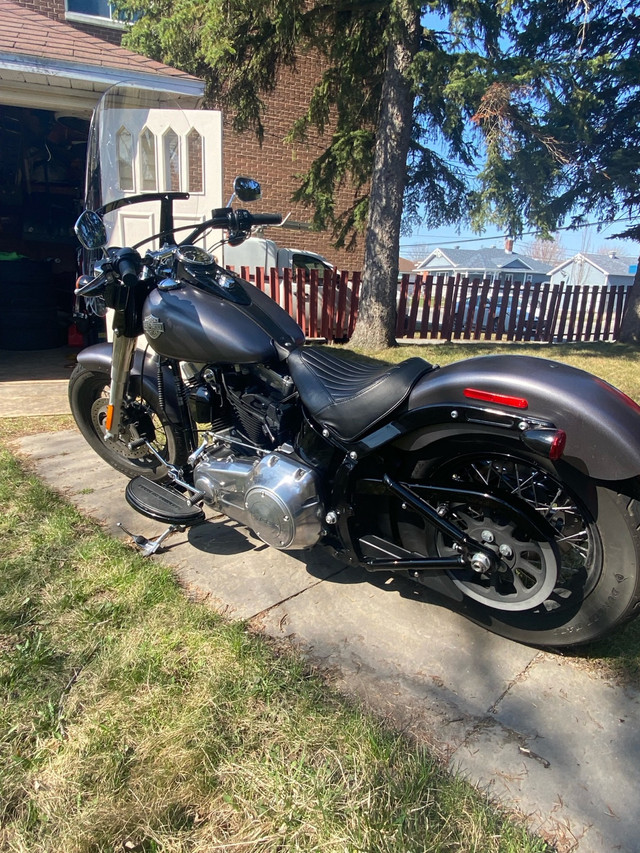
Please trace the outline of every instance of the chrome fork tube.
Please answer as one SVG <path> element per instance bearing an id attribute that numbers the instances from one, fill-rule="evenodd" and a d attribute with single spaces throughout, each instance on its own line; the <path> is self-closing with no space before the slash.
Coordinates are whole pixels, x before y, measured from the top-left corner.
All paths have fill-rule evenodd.
<path id="1" fill-rule="evenodd" d="M 137 339 L 126 337 L 117 331 L 114 335 L 111 371 L 111 381 L 106 423 L 105 439 L 116 439 L 120 433 L 121 429 L 122 407 L 124 395 L 130 372 Z"/>

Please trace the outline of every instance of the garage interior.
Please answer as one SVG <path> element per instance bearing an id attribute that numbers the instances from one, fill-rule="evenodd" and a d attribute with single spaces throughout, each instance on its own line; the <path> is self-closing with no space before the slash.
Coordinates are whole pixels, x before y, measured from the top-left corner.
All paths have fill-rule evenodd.
<path id="1" fill-rule="evenodd" d="M 82 208 L 89 119 L 41 109 L 0 105 L 0 350 L 38 350 L 68 345 L 81 346 L 97 338 L 100 330 L 91 328 L 91 318 L 74 320 L 74 288 L 78 270 L 78 243 L 73 230 L 74 223 Z"/>

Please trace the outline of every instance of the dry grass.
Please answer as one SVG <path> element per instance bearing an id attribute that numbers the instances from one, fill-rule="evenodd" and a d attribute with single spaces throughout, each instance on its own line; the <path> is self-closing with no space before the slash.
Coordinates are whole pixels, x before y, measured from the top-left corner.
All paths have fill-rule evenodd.
<path id="1" fill-rule="evenodd" d="M 49 432 L 55 432 L 75 428 L 75 422 L 72 415 L 52 415 L 47 416 L 28 416 L 9 418 L 0 418 L 0 442 L 24 436 L 41 434 Z"/>

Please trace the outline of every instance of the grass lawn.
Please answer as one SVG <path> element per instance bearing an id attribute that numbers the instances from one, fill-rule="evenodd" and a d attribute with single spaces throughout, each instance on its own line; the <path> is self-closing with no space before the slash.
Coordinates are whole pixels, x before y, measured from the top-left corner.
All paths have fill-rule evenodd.
<path id="1" fill-rule="evenodd" d="M 201 603 L 188 600 L 167 568 L 142 558 L 110 537 L 26 472 L 7 450 L 0 450 L 0 565 L 3 581 L 0 591 L 0 850 L 21 852 L 174 851 L 205 853 L 212 851 L 341 851 L 535 853 L 551 850 L 543 840 L 530 837 L 519 822 L 501 815 L 465 783 L 448 775 L 426 751 L 339 697 L 296 656 L 250 633 L 243 624 L 225 621 Z"/>

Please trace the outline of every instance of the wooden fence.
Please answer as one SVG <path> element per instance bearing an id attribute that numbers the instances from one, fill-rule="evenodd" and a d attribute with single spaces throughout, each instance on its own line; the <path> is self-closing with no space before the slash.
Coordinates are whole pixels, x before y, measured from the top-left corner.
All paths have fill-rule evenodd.
<path id="1" fill-rule="evenodd" d="M 529 341 L 554 342 L 611 341 L 617 339 L 630 288 L 622 286 L 571 286 L 520 282 L 494 283 L 490 280 L 471 280 L 459 277 L 418 277 L 412 283 L 405 274 L 398 287 L 396 337 L 405 339 Z M 308 337 L 342 341 L 351 337 L 357 319 L 360 284 L 360 273 L 326 271 L 322 273 L 286 270 L 281 274 L 274 268 L 267 273 L 259 268 L 256 276 L 249 276 L 249 269 L 242 267 L 241 275 L 275 300 L 297 321 Z"/>

